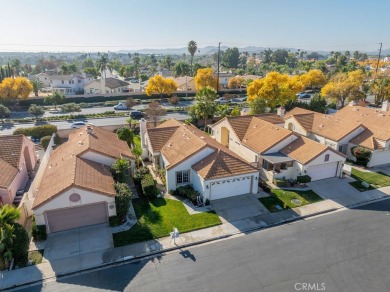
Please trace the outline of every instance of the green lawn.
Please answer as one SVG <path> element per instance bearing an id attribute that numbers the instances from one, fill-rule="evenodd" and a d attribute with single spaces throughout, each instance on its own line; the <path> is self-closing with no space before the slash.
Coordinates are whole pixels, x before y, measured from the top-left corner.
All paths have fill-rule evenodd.
<path id="1" fill-rule="evenodd" d="M 364 191 L 382 187 L 390 185 L 390 177 L 387 175 L 381 172 L 375 173 L 377 172 L 366 172 L 360 171 L 354 168 L 352 168 L 352 170 L 351 177 L 357 180 L 358 181 L 350 183 L 351 185 L 360 191 Z M 370 188 L 365 188 L 360 184 L 364 181 L 370 184 Z"/>
<path id="2" fill-rule="evenodd" d="M 213 212 L 207 212 L 191 215 L 187 211 L 180 201 L 160 198 L 156 198 L 149 201 L 143 198 L 133 200 L 133 205 L 139 222 L 129 230 L 124 232 L 117 233 L 113 235 L 115 247 L 153 239 L 168 236 L 175 226 L 181 233 L 213 226 L 221 224 L 219 217 Z"/>
<path id="3" fill-rule="evenodd" d="M 35 251 L 30 251 L 28 254 L 28 259 L 35 265 L 42 263 L 43 256 L 44 250 L 39 250 Z"/>
<path id="4" fill-rule="evenodd" d="M 288 209 L 313 203 L 318 202 L 323 200 L 321 197 L 311 190 L 307 191 L 293 191 L 289 190 L 273 189 L 270 197 L 260 198 L 261 203 L 270 211 L 273 212 L 281 211 L 282 210 L 275 207 L 278 205 L 283 209 Z M 302 202 L 299 206 L 290 201 L 294 199 L 298 199 Z"/>

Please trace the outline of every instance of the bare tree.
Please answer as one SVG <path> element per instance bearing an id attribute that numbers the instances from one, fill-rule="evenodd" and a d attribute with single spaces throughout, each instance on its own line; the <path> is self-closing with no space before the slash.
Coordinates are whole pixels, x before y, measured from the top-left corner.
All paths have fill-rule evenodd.
<path id="1" fill-rule="evenodd" d="M 137 104 L 136 102 L 132 97 L 128 97 L 125 102 L 126 107 L 128 107 L 130 109 Z"/>
<path id="2" fill-rule="evenodd" d="M 150 102 L 146 110 L 146 114 L 148 119 L 152 121 L 153 121 L 155 127 L 156 127 L 159 120 L 160 120 L 161 116 L 163 116 L 166 114 L 166 110 L 156 101 L 155 101 L 151 103 Z"/>

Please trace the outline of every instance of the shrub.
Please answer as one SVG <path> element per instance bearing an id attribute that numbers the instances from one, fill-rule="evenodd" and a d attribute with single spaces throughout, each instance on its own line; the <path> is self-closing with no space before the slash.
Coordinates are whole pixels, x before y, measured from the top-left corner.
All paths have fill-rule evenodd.
<path id="1" fill-rule="evenodd" d="M 79 106 L 74 103 L 69 103 L 71 104 L 66 104 L 62 105 L 61 110 L 63 112 L 67 112 L 71 113 L 75 112 L 79 112 L 81 111 L 80 106 Z"/>
<path id="2" fill-rule="evenodd" d="M 40 142 L 43 148 L 46 150 L 50 142 L 51 138 L 51 136 L 46 136 L 42 137 Z"/>
<path id="3" fill-rule="evenodd" d="M 198 191 L 194 190 L 193 186 L 189 184 L 189 185 L 182 186 L 178 187 L 174 190 L 169 191 L 172 195 L 190 199 L 193 203 L 196 203 L 197 197 L 198 196 L 200 196 L 200 194 Z"/>
<path id="4" fill-rule="evenodd" d="M 169 99 L 169 103 L 173 105 L 177 105 L 179 102 L 179 98 L 175 95 L 170 98 Z"/>
<path id="5" fill-rule="evenodd" d="M 109 219 L 109 226 L 112 227 L 119 226 L 120 224 L 120 222 L 118 216 L 110 216 Z"/>
<path id="6" fill-rule="evenodd" d="M 264 191 L 268 193 L 272 192 L 271 191 L 271 188 L 269 186 L 265 181 L 261 180 L 259 180 L 259 188 L 260 186 L 263 190 Z"/>
<path id="7" fill-rule="evenodd" d="M 135 170 L 133 178 L 135 182 L 140 183 L 143 178 L 146 175 L 150 173 L 148 168 L 146 167 L 142 167 Z"/>
<path id="8" fill-rule="evenodd" d="M 352 154 L 356 159 L 356 164 L 364 166 L 366 166 L 369 161 L 370 161 L 372 154 L 372 152 L 368 149 L 360 146 L 356 146 L 350 149 Z"/>
<path id="9" fill-rule="evenodd" d="M 166 184 L 166 170 L 163 168 L 159 168 L 158 170 L 158 174 L 161 180 L 164 185 Z"/>
<path id="10" fill-rule="evenodd" d="M 152 175 L 150 173 L 145 175 L 144 176 L 141 181 L 142 190 L 144 195 L 148 197 L 151 197 L 156 196 L 159 194 L 159 190 L 157 189 L 155 180 L 154 180 Z"/>
<path id="11" fill-rule="evenodd" d="M 132 195 L 131 191 L 128 185 L 124 183 L 116 183 L 115 185 L 115 189 L 117 194 L 115 198 L 116 208 L 117 215 L 120 222 L 124 221 L 128 212 L 131 203 Z"/>
<path id="12" fill-rule="evenodd" d="M 1 104 L 0 105 L 0 118 L 5 118 L 10 116 L 10 113 L 9 109 L 5 106 Z"/>
<path id="13" fill-rule="evenodd" d="M 130 164 L 128 160 L 126 159 L 120 158 L 115 161 L 115 162 L 112 166 L 112 170 L 115 181 L 122 183 L 125 182 L 126 178 L 126 176 L 129 172 Z"/>
<path id="14" fill-rule="evenodd" d="M 23 227 L 23 226 L 17 223 L 13 224 L 14 229 L 13 233 L 15 237 L 13 240 L 13 243 L 11 247 L 11 251 L 13 256 L 15 260 L 15 265 L 22 266 L 26 266 L 28 259 L 29 241 L 29 237 L 27 232 Z"/>
<path id="15" fill-rule="evenodd" d="M 284 179 L 274 179 L 273 183 L 278 187 L 286 187 L 287 185 L 287 181 Z"/>
<path id="16" fill-rule="evenodd" d="M 37 222 L 33 221 L 32 226 L 32 236 L 35 241 L 42 241 L 46 240 L 47 236 L 46 230 L 46 226 L 44 225 L 36 225 L 36 223 Z"/>
<path id="17" fill-rule="evenodd" d="M 37 117 L 44 114 L 45 112 L 44 108 L 40 106 L 33 104 L 29 107 L 28 112 L 36 117 Z"/>
<path id="18" fill-rule="evenodd" d="M 57 132 L 57 127 L 54 125 L 43 125 L 41 126 L 37 126 L 29 128 L 20 128 L 16 129 L 13 133 L 13 135 L 17 135 L 22 134 L 26 136 L 31 136 L 37 138 L 41 138 L 45 136 L 51 136 L 52 134 Z"/>
<path id="19" fill-rule="evenodd" d="M 297 182 L 300 183 L 309 183 L 311 181 L 311 177 L 308 175 L 305 175 L 301 176 L 297 176 Z"/>

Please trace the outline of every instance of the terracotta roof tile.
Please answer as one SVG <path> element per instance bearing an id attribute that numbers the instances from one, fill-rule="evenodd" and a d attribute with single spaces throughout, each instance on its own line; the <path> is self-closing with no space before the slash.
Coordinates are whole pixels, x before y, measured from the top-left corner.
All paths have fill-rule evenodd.
<path id="1" fill-rule="evenodd" d="M 257 172 L 257 169 L 241 159 L 226 152 L 219 149 L 191 167 L 204 179 L 213 179 L 243 174 Z"/>
<path id="2" fill-rule="evenodd" d="M 14 167 L 2 159 L 0 159 L 0 188 L 8 188 L 16 176 L 18 172 L 17 168 Z"/>
<path id="3" fill-rule="evenodd" d="M 333 149 L 307 138 L 302 136 L 297 136 L 299 137 L 280 151 L 280 152 L 301 163 L 306 164 L 327 150 L 333 151 Z"/>
<path id="4" fill-rule="evenodd" d="M 165 127 L 148 129 L 148 135 L 151 146 L 153 151 L 157 151 L 157 152 L 161 151 L 161 149 L 167 142 L 173 134 L 178 128 L 178 126 L 174 126 L 176 127 Z"/>
<path id="5" fill-rule="evenodd" d="M 119 158 L 123 155 L 127 157 L 133 157 L 126 142 L 118 139 L 115 133 L 103 130 L 94 126 L 92 134 L 87 134 L 85 127 L 75 131 L 69 135 L 69 140 L 55 149 L 52 153 L 34 201 L 33 208 L 36 208 L 46 202 L 54 198 L 70 187 L 76 186 L 106 195 L 115 196 L 114 182 L 108 167 L 102 165 L 94 162 L 83 159 L 80 157 L 85 151 L 90 150 L 115 158 Z"/>
<path id="6" fill-rule="evenodd" d="M 278 143 L 292 134 L 292 132 L 279 126 L 270 123 L 258 118 L 254 118 L 248 127 L 246 134 L 242 140 L 243 144 L 253 150 L 259 153 L 263 153 Z"/>
<path id="7" fill-rule="evenodd" d="M 367 129 L 349 141 L 351 143 L 365 147 L 372 150 L 379 149 L 383 149 L 383 147 L 377 140 L 374 136 L 374 133 L 371 131 Z"/>

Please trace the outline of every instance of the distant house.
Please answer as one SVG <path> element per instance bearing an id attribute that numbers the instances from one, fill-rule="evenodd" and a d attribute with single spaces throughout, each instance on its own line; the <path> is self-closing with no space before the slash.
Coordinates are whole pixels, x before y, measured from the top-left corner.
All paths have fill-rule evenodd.
<path id="1" fill-rule="evenodd" d="M 172 78 L 178 85 L 178 91 L 194 91 L 196 90 L 195 81 L 193 77 L 189 76 L 181 76 L 183 77 Z"/>
<path id="2" fill-rule="evenodd" d="M 228 88 L 228 83 L 231 78 L 235 76 L 234 75 L 230 73 L 219 72 L 219 85 L 222 88 Z M 217 77 L 218 76 L 217 73 L 214 73 L 215 77 Z"/>
<path id="3" fill-rule="evenodd" d="M 131 171 L 135 165 L 135 159 L 126 142 L 118 139 L 115 133 L 95 127 L 87 126 L 76 130 L 69 135 L 69 140 L 55 149 L 51 155 L 41 182 L 35 196 L 32 208 L 37 225 L 45 225 L 48 233 L 96 224 L 107 223 L 110 216 L 116 216 L 114 181 L 110 169 L 111 165 L 119 158 L 128 159 L 131 164 Z"/>
<path id="4" fill-rule="evenodd" d="M 34 143 L 22 135 L 12 135 L 8 136 L 0 136 L 0 204 L 12 204 L 14 200 L 16 193 L 19 189 L 24 189 L 29 179 L 29 173 L 33 171 L 37 162 L 37 156 L 35 153 Z"/>
<path id="5" fill-rule="evenodd" d="M 257 193 L 258 189 L 258 179 L 259 173 L 257 169 L 237 155 L 229 149 L 216 141 L 204 132 L 192 125 L 187 125 L 171 118 L 157 127 L 147 129 L 145 120 L 140 121 L 141 142 L 144 153 L 144 158 L 148 157 L 156 170 L 161 169 L 165 169 L 166 185 L 167 190 L 173 190 L 180 186 L 191 184 L 201 195 L 204 202 L 234 196 L 251 193 Z"/>
<path id="6" fill-rule="evenodd" d="M 93 77 L 85 74 L 76 74 L 64 75 L 44 73 L 40 73 L 36 75 L 31 79 L 36 79 L 42 82 L 46 90 L 53 92 L 57 92 L 61 93 L 65 95 L 73 95 L 82 93 L 85 85 L 93 81 Z"/>
<path id="7" fill-rule="evenodd" d="M 125 81 L 119 79 L 113 78 L 109 77 L 111 78 L 103 78 L 96 80 L 95 80 L 88 84 L 84 87 L 84 93 L 87 94 L 103 94 L 120 93 L 125 92 L 129 90 L 129 83 Z"/>
<path id="8" fill-rule="evenodd" d="M 157 73 L 159 75 L 165 78 L 172 77 L 173 75 L 173 70 L 164 69 L 160 69 Z"/>

